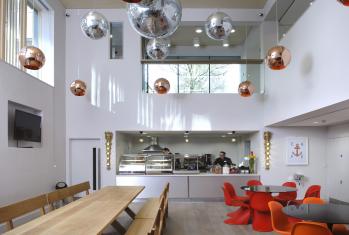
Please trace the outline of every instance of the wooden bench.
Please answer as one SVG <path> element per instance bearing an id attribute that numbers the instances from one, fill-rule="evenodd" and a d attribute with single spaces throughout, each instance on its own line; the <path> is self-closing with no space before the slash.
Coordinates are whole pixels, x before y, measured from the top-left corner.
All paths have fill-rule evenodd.
<path id="1" fill-rule="evenodd" d="M 37 210 L 40 210 L 42 216 L 43 215 L 45 214 L 45 207 L 47 204 L 47 199 L 46 195 L 41 195 L 36 197 L 32 198 L 19 202 L 0 208 L 0 224 L 2 223 L 6 223 L 6 226 L 8 231 L 13 229 L 14 228 L 13 223 L 13 219 L 24 215 Z"/>
<path id="2" fill-rule="evenodd" d="M 147 201 L 137 214 L 135 217 L 135 219 L 127 231 L 126 235 L 158 235 L 162 234 L 164 229 L 166 225 L 166 218 L 168 215 L 168 202 L 169 184 L 166 184 L 164 189 L 159 198 L 151 198 L 147 200 Z"/>

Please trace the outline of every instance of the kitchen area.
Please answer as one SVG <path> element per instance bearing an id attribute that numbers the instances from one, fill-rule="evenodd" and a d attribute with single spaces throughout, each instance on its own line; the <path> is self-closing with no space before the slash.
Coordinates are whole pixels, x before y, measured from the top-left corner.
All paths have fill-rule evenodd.
<path id="1" fill-rule="evenodd" d="M 191 131 L 178 132 L 174 131 L 168 132 L 148 132 L 142 131 L 136 132 L 116 132 L 116 185 L 122 186 L 125 185 L 145 185 L 146 188 L 138 198 L 144 198 L 153 197 L 159 194 L 166 183 L 169 182 L 171 186 L 170 197 L 180 199 L 215 199 L 220 200 L 224 197 L 221 187 L 225 181 L 231 182 L 237 185 L 245 185 L 248 180 L 260 178 L 256 171 L 256 164 L 251 165 L 251 158 L 255 157 L 254 152 L 258 145 L 256 140 L 258 135 L 257 131 L 240 132 L 230 131 L 211 132 Z M 146 189 L 151 187 L 151 191 Z"/>

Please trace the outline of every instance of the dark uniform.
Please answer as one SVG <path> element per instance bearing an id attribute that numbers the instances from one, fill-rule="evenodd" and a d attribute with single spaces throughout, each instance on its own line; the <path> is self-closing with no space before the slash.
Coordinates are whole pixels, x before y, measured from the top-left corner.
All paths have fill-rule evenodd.
<path id="1" fill-rule="evenodd" d="M 219 165 L 222 167 L 226 164 L 230 165 L 228 166 L 234 165 L 236 164 L 233 164 L 230 158 L 226 157 L 225 156 L 223 160 L 221 157 L 219 157 L 215 160 L 214 165 L 220 164 Z"/>

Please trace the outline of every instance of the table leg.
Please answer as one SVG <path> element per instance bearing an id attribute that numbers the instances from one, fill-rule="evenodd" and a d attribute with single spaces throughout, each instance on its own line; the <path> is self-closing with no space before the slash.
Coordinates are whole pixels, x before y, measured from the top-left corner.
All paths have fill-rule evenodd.
<path id="1" fill-rule="evenodd" d="M 135 214 L 128 206 L 125 210 L 126 213 L 133 219 L 135 219 L 136 214 Z"/>
<path id="2" fill-rule="evenodd" d="M 328 223 L 327 225 L 330 231 L 332 231 L 333 227 L 333 224 Z"/>
<path id="3" fill-rule="evenodd" d="M 113 221 L 111 225 L 113 226 L 113 228 L 117 230 L 120 234 L 124 234 L 126 233 L 126 229 L 116 220 L 114 221 Z"/>

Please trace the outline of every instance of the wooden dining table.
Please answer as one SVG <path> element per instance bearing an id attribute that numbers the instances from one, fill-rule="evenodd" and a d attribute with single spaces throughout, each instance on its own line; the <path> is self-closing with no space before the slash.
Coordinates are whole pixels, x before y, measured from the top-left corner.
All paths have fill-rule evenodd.
<path id="1" fill-rule="evenodd" d="M 68 204 L 60 208 L 46 214 L 16 228 L 4 234 L 9 235 L 15 234 L 20 235 L 44 234 L 51 235 L 67 235 L 71 234 L 78 235 L 92 235 L 101 234 L 109 224 L 111 225 L 122 234 L 127 230 L 117 221 L 118 216 L 124 211 L 134 220 L 135 214 L 129 207 L 133 200 L 143 191 L 144 187 L 140 186 L 109 186 Z"/>

